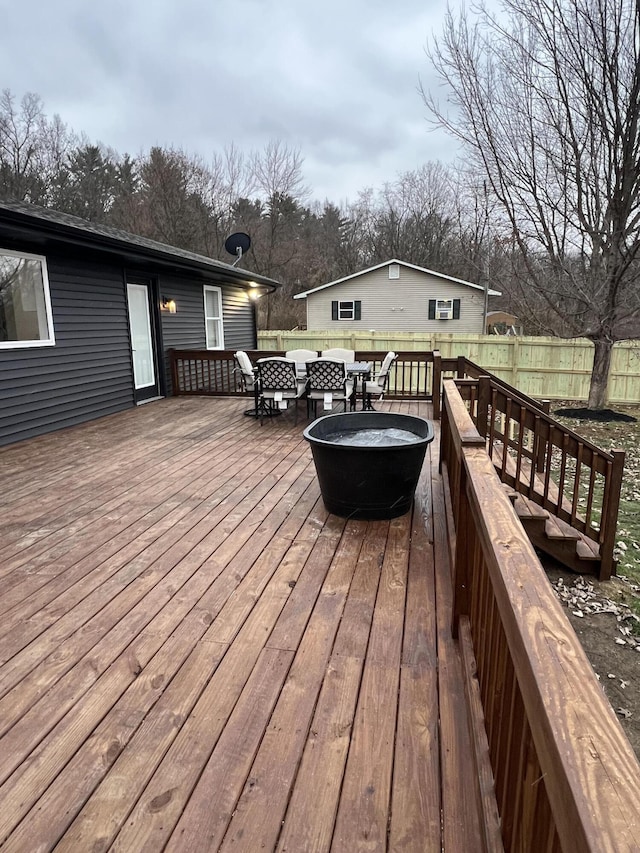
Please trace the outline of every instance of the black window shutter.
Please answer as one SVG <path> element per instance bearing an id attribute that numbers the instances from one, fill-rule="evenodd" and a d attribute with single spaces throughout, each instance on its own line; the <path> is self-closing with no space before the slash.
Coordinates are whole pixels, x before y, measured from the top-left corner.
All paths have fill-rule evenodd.
<path id="1" fill-rule="evenodd" d="M 435 319 L 436 307 L 436 299 L 430 299 L 428 303 L 428 319 L 433 320 Z"/>
<path id="2" fill-rule="evenodd" d="M 336 301 L 338 300 L 332 301 L 332 320 L 338 320 L 338 301 Z"/>
<path id="3" fill-rule="evenodd" d="M 460 317 L 460 299 L 454 299 L 453 302 L 453 319 L 459 319 Z"/>
<path id="4" fill-rule="evenodd" d="M 361 320 L 361 301 L 357 299 L 354 303 L 354 319 L 357 320 Z"/>

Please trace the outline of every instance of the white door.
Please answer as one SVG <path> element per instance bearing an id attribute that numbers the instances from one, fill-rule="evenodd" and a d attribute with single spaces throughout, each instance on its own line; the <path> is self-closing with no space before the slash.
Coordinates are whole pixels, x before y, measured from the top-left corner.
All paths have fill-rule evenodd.
<path id="1" fill-rule="evenodd" d="M 151 324 L 149 290 L 148 285 L 127 283 L 130 328 L 133 359 L 134 382 L 137 400 L 157 395 L 157 381 L 153 338 Z"/>

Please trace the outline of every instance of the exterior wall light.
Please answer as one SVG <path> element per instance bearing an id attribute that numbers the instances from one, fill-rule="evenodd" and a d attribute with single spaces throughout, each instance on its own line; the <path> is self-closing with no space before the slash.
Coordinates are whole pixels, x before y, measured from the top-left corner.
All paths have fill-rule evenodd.
<path id="1" fill-rule="evenodd" d="M 176 302 L 173 298 L 169 297 L 162 296 L 160 304 L 161 311 L 170 313 L 175 314 L 177 310 Z"/>

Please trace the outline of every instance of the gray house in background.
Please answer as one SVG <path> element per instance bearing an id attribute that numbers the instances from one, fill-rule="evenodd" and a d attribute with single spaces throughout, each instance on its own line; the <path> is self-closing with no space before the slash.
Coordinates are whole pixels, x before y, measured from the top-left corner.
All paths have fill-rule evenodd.
<path id="1" fill-rule="evenodd" d="M 398 260 L 392 259 L 365 270 L 296 295 L 293 299 L 305 299 L 307 308 L 307 329 L 312 330 L 331 330 L 338 329 L 415 332 L 426 331 L 469 333 L 484 333 L 484 290 L 482 286 L 461 280 Z M 500 292 L 489 290 L 489 296 L 499 296 Z"/>
<path id="2" fill-rule="evenodd" d="M 105 226 L 99 226 L 76 217 L 22 203 L 0 202 L 0 446 L 113 413 L 171 393 L 167 349 L 256 349 L 256 320 L 253 296 L 274 290 L 278 283 L 233 266 Z"/>

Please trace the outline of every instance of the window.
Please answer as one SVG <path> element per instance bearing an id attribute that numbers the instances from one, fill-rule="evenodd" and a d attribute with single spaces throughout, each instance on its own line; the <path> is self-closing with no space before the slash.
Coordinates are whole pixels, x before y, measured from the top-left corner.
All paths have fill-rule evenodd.
<path id="1" fill-rule="evenodd" d="M 220 288 L 204 285 L 204 299 L 206 342 L 206 349 L 224 349 L 224 341 L 222 307 L 222 293 Z"/>
<path id="2" fill-rule="evenodd" d="M 460 299 L 452 298 L 448 299 L 430 299 L 428 305 L 428 318 L 434 320 L 448 320 L 460 318 Z"/>
<path id="3" fill-rule="evenodd" d="M 6 349 L 28 347 L 51 346 L 55 344 L 46 261 L 44 257 L 0 249 L 0 348 Z"/>
<path id="4" fill-rule="evenodd" d="M 332 303 L 332 320 L 361 320 L 361 300 L 334 300 Z"/>
<path id="5" fill-rule="evenodd" d="M 436 302 L 436 319 L 451 319 L 453 315 L 453 299 L 438 299 Z"/>
<path id="6" fill-rule="evenodd" d="M 392 280 L 400 278 L 400 269 L 399 264 L 394 264 L 389 265 L 388 271 L 389 279 Z"/>
<path id="7" fill-rule="evenodd" d="M 354 302 L 352 301 L 339 301 L 338 310 L 338 319 L 343 320 L 353 320 L 355 315 Z"/>

